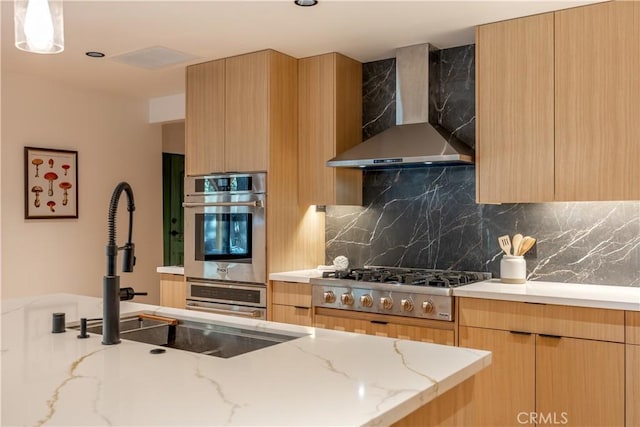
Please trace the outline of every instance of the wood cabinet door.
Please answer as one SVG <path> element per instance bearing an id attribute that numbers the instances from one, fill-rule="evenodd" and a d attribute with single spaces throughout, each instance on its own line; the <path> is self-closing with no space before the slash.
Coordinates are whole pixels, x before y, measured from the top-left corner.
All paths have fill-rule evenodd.
<path id="1" fill-rule="evenodd" d="M 536 335 L 536 411 L 538 415 L 546 417 L 547 422 L 538 424 L 552 424 L 554 420 L 570 426 L 619 426 L 624 424 L 625 409 L 624 376 L 625 363 L 624 344 L 590 340 Z"/>
<path id="2" fill-rule="evenodd" d="M 186 76 L 186 105 L 185 128 L 185 173 L 189 176 L 206 174 L 224 171 L 225 115 L 225 59 L 208 62 L 187 67 Z"/>
<path id="3" fill-rule="evenodd" d="M 555 111 L 556 160 L 555 180 L 556 200 L 640 200 L 640 2 L 616 1 L 555 12 L 555 82 L 556 88 Z"/>
<path id="4" fill-rule="evenodd" d="M 479 26 L 476 33 L 476 178 L 476 198 L 478 203 L 519 202 L 541 202 L 554 200 L 554 14 L 548 13 Z"/>
<path id="5" fill-rule="evenodd" d="M 273 304 L 271 308 L 272 310 L 272 321 L 307 326 L 313 326 L 312 315 L 312 310 L 310 307 L 292 306 L 287 305 Z"/>
<path id="6" fill-rule="evenodd" d="M 626 348 L 626 427 L 635 427 L 640 426 L 640 345 L 628 345 L 627 343 Z"/>
<path id="7" fill-rule="evenodd" d="M 225 167 L 228 172 L 239 172 L 267 171 L 269 126 L 268 121 L 268 109 L 269 55 L 270 51 L 261 51 L 254 53 L 232 57 L 226 59 L 226 87 L 225 102 L 226 110 L 225 133 Z"/>
<path id="8" fill-rule="evenodd" d="M 335 53 L 299 59 L 298 67 L 299 79 L 298 101 L 299 109 L 299 150 L 298 154 L 299 166 L 299 202 L 302 206 L 335 204 L 336 175 L 335 168 L 326 167 L 325 162 L 335 156 L 335 107 L 334 103 L 335 93 Z"/>
<path id="9" fill-rule="evenodd" d="M 166 275 L 164 273 L 161 277 L 160 286 L 160 305 L 162 306 L 178 308 L 184 309 L 186 306 L 186 284 L 184 279 L 182 276 L 172 275 Z"/>
<path id="10" fill-rule="evenodd" d="M 459 346 L 492 351 L 492 364 L 476 375 L 473 399 L 477 425 L 496 426 L 519 425 L 518 415 L 522 413 L 529 414 L 535 412 L 535 335 L 472 327 L 459 327 Z"/>
<path id="11" fill-rule="evenodd" d="M 301 206 L 347 204 L 360 205 L 362 201 L 362 173 L 359 169 L 326 167 L 326 161 L 338 154 L 362 142 L 362 63 L 336 53 L 330 53 L 299 60 L 298 98 L 299 110 L 299 202 Z"/>

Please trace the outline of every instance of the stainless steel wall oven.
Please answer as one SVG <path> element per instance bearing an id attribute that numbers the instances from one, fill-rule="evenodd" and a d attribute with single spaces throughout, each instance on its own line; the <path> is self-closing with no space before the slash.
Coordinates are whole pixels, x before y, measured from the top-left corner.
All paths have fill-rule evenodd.
<path id="1" fill-rule="evenodd" d="M 265 209 L 266 200 L 265 173 L 254 174 L 225 174 L 185 178 L 185 273 L 187 277 L 206 279 L 227 280 L 254 283 L 266 283 Z"/>
<path id="2" fill-rule="evenodd" d="M 185 178 L 184 224 L 185 234 L 185 275 L 187 279 L 187 308 L 261 318 L 266 318 L 266 232 L 265 228 L 266 206 L 266 173 L 252 173 L 248 174 L 220 174 Z"/>

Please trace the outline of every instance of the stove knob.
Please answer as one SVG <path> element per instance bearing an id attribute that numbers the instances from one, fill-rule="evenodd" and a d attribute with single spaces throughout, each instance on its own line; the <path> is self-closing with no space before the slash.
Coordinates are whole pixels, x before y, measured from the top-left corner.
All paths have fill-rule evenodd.
<path id="1" fill-rule="evenodd" d="M 363 307 L 365 307 L 369 308 L 373 306 L 373 299 L 371 295 L 369 294 L 365 294 L 360 297 L 360 302 Z"/>
<path id="2" fill-rule="evenodd" d="M 350 293 L 343 293 L 341 296 L 341 303 L 344 305 L 348 305 L 350 306 L 354 304 L 354 298 L 352 294 Z"/>
<path id="3" fill-rule="evenodd" d="M 326 303 L 333 303 L 336 301 L 336 297 L 333 291 L 325 291 L 323 295 L 325 304 Z"/>
<path id="4" fill-rule="evenodd" d="M 414 307 L 413 301 L 409 298 L 405 299 L 402 299 L 401 302 L 402 311 L 409 312 L 413 311 Z"/>
<path id="5" fill-rule="evenodd" d="M 432 301 L 428 300 L 425 300 L 422 304 L 422 308 L 425 313 L 430 313 L 434 311 L 434 307 Z"/>
<path id="6" fill-rule="evenodd" d="M 388 310 L 390 310 L 393 306 L 393 301 L 391 297 L 383 297 L 381 298 L 380 299 L 380 305 L 383 309 Z"/>

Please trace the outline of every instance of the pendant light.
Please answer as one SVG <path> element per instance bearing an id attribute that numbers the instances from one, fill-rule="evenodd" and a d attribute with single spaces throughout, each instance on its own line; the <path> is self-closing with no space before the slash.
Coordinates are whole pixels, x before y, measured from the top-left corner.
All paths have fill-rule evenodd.
<path id="1" fill-rule="evenodd" d="M 64 49 L 63 12 L 63 6 L 62 1 L 34 0 L 14 0 L 15 46 L 19 49 L 28 52 L 43 54 L 50 54 L 61 53 Z"/>

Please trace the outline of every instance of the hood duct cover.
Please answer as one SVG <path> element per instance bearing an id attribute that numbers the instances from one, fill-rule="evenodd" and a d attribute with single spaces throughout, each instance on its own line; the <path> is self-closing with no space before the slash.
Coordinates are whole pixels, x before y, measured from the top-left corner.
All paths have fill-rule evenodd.
<path id="1" fill-rule="evenodd" d="M 327 162 L 327 166 L 338 167 L 373 167 L 440 163 L 451 164 L 473 164 L 474 153 L 471 148 L 439 126 L 433 126 L 428 123 L 429 86 L 428 79 L 430 45 L 422 44 L 398 49 L 396 56 L 396 125 L 338 155 Z"/>

